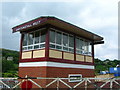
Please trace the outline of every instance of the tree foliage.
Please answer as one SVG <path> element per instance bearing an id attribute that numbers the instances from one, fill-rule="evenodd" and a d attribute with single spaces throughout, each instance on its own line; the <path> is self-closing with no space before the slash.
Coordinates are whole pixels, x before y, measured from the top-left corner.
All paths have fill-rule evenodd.
<path id="1" fill-rule="evenodd" d="M 1 49 L 2 53 L 2 61 L 1 59 L 2 63 L 2 76 L 5 77 L 17 77 L 18 75 L 17 76 L 18 70 L 18 65 L 19 57 L 19 53 L 20 52 L 11 50 L 5 49 Z M 13 60 L 7 60 L 8 57 L 13 57 Z"/>
<path id="2" fill-rule="evenodd" d="M 109 71 L 109 68 L 112 67 L 116 67 L 116 64 L 117 66 L 120 62 L 120 60 L 111 60 L 107 59 L 102 61 L 103 60 L 97 59 L 95 59 L 95 73 L 98 74 L 99 74 L 100 71 Z"/>
<path id="3" fill-rule="evenodd" d="M 3 56 L 6 60 L 8 58 L 6 57 L 11 57 L 12 55 L 13 59 L 13 62 L 16 64 L 18 64 L 19 56 L 19 52 L 17 51 L 10 50 L 6 49 L 2 49 L 2 58 Z"/>

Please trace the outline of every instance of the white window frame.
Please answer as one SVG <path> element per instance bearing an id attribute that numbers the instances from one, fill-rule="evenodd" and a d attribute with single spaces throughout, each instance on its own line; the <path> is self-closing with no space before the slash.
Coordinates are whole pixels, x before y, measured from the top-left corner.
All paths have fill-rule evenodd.
<path id="1" fill-rule="evenodd" d="M 68 77 L 68 79 L 69 77 L 68 82 L 78 82 L 82 81 L 82 74 L 69 74 Z M 75 77 L 79 76 L 80 78 L 79 79 L 75 78 L 71 78 L 71 76 L 75 76 L 73 77 L 77 76 Z M 76 80 L 73 80 L 74 79 Z"/>
<path id="2" fill-rule="evenodd" d="M 22 49 L 22 51 L 23 51 L 36 50 L 35 48 L 34 50 L 34 46 L 39 45 L 39 48 L 36 49 L 41 49 L 46 48 L 44 47 L 41 48 L 40 45 L 45 44 L 45 42 L 40 43 L 41 40 L 41 31 L 45 29 L 47 28 L 42 28 L 28 33 L 26 33 L 27 35 L 27 38 L 29 33 L 34 33 L 34 36 L 36 31 L 40 31 L 39 42 L 39 43 L 35 44 L 34 42 L 35 38 L 33 38 L 33 44 L 29 45 L 28 45 L 28 41 L 27 40 L 27 45 L 26 46 L 22 46 L 23 49 L 24 47 L 28 48 L 25 50 Z M 32 46 L 32 49 L 27 49 L 29 48 L 27 47 Z"/>
<path id="3" fill-rule="evenodd" d="M 55 43 L 51 43 L 50 41 L 50 44 L 55 45 L 55 48 L 49 47 L 52 49 L 60 50 L 61 49 L 57 49 L 56 46 L 61 46 L 61 48 L 62 46 L 61 51 L 63 51 L 74 53 L 74 52 L 69 51 L 69 49 L 73 49 L 74 51 L 74 47 L 69 47 L 69 36 L 71 36 L 75 37 L 71 34 L 69 34 L 58 30 L 53 28 L 50 28 L 50 31 L 55 31 Z M 56 44 L 56 32 L 60 32 L 62 36 L 61 45 L 60 44 Z M 69 35 L 68 36 L 68 46 L 64 46 L 63 43 L 63 34 Z M 64 48 L 62 47 L 68 48 L 68 51 L 62 49 Z"/>
<path id="4" fill-rule="evenodd" d="M 80 37 L 76 37 L 75 41 L 77 38 L 83 40 L 83 49 L 78 49 L 76 46 L 76 54 L 80 54 L 87 55 L 91 56 L 92 54 L 92 50 L 90 53 L 89 50 L 89 43 L 87 47 L 88 47 L 88 50 L 85 50 L 85 42 L 90 43 L 91 41 L 84 39 Z M 77 53 L 77 50 L 82 51 L 82 53 Z"/>

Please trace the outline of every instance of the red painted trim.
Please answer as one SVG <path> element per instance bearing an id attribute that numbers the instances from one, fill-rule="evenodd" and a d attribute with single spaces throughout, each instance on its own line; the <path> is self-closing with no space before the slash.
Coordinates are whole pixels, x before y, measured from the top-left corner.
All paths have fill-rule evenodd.
<path id="1" fill-rule="evenodd" d="M 19 60 L 19 64 L 20 62 L 20 61 L 22 58 L 22 47 L 23 37 L 24 37 L 22 33 L 21 35 L 20 43 L 20 47 Z M 19 74 L 20 72 L 18 72 L 18 76 Z M 19 67 L 18 70 L 19 71 Z"/>
<path id="2" fill-rule="evenodd" d="M 62 51 L 62 59 L 64 59 L 64 51 Z"/>
<path id="3" fill-rule="evenodd" d="M 64 63 L 77 64 L 88 65 L 92 65 L 93 67 L 93 63 L 88 62 L 76 61 L 72 60 L 62 59 L 50 58 L 48 59 L 44 57 L 43 58 L 39 58 L 27 59 L 23 59 L 19 61 L 22 62 L 34 62 L 47 61 L 57 62 Z"/>
<path id="4" fill-rule="evenodd" d="M 84 54 L 84 62 L 86 62 L 86 56 Z"/>
<path id="5" fill-rule="evenodd" d="M 43 29 L 43 27 L 45 31 L 46 29 L 46 27 L 47 23 L 46 25 L 42 25 L 38 27 L 31 27 L 30 29 L 26 29 L 19 32 L 23 33 L 22 32 L 26 33 L 30 33 L 39 29 Z"/>
<path id="6" fill-rule="evenodd" d="M 41 49 L 37 49 L 26 51 L 21 51 L 24 53 L 25 52 L 36 51 L 41 50 L 45 50 L 45 48 L 39 48 Z"/>
<path id="7" fill-rule="evenodd" d="M 94 41 L 92 41 L 91 48 L 92 46 L 91 50 L 92 48 L 92 56 L 93 62 L 92 62 L 95 67 L 94 58 Z M 95 70 L 93 71 L 95 72 Z M 95 75 L 95 73 L 93 74 Z"/>
<path id="8" fill-rule="evenodd" d="M 75 40 L 76 36 L 74 34 L 74 59 L 76 62 L 76 38 Z"/>
<path id="9" fill-rule="evenodd" d="M 20 57 L 19 55 L 19 60 L 22 59 L 22 44 L 24 35 L 22 33 L 21 35 L 20 46 L 20 55 L 19 53 Z"/>
<path id="10" fill-rule="evenodd" d="M 43 60 L 47 61 L 48 60 L 44 57 L 40 58 L 35 58 L 25 59 L 21 59 L 20 62 L 36 62 L 43 61 Z"/>
<path id="11" fill-rule="evenodd" d="M 37 19 L 29 21 L 18 26 L 11 28 L 13 29 L 13 33 L 19 31 L 29 29 L 29 28 L 37 26 L 44 22 L 45 22 L 49 19 L 45 18 L 37 18 Z M 24 27 L 28 25 L 32 25 L 29 27 L 27 27 L 23 29 L 20 27 Z M 40 21 L 40 23 L 39 23 L 35 25 L 35 23 L 33 26 L 33 23 L 37 22 Z M 21 28 L 20 30 L 16 30 L 20 28 Z"/>
<path id="12" fill-rule="evenodd" d="M 94 65 L 94 45 L 92 41 L 92 46 L 91 50 L 92 48 L 92 53 L 93 63 Z"/>
<path id="13" fill-rule="evenodd" d="M 64 59 L 59 59 L 53 58 L 49 58 L 50 62 L 52 59 L 52 61 L 64 63 L 79 64 L 88 65 L 94 65 L 92 63 L 88 62 L 77 61 Z"/>
<path id="14" fill-rule="evenodd" d="M 33 58 L 33 50 L 32 53 L 31 58 Z"/>
<path id="15" fill-rule="evenodd" d="M 46 38 L 45 49 L 45 56 L 48 60 L 49 58 L 49 25 L 47 28 Z"/>

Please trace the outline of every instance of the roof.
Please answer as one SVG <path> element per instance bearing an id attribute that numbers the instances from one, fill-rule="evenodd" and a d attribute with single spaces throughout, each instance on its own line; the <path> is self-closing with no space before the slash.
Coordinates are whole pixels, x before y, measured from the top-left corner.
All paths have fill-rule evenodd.
<path id="1" fill-rule="evenodd" d="M 103 40 L 103 37 L 102 37 L 98 35 L 88 31 L 77 26 L 70 23 L 64 21 L 55 17 L 46 16 L 44 17 L 40 17 L 24 23 L 20 25 L 16 26 L 11 29 L 13 29 L 13 33 L 18 31 L 22 32 L 20 31 L 23 31 L 36 27 L 44 25 L 49 24 L 54 26 L 65 30 L 71 32 L 80 36 L 83 37 L 87 38 L 94 41 L 99 41 Z"/>

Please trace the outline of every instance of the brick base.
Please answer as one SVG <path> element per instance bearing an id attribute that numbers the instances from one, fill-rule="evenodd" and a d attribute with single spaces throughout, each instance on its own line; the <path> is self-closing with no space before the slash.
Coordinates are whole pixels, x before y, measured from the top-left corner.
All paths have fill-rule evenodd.
<path id="1" fill-rule="evenodd" d="M 51 77 L 58 78 L 56 77 L 63 78 L 67 78 L 69 74 L 82 74 L 82 77 L 94 77 L 94 69 L 87 69 L 73 68 L 67 68 L 53 67 L 19 67 L 19 77 L 25 77 L 27 75 L 29 77 Z M 34 81 L 38 84 L 44 88 L 45 88 L 45 84 L 46 85 L 52 81 L 53 80 L 47 80 L 33 79 L 33 81 Z M 55 83 L 48 88 L 54 88 L 56 87 L 56 83 Z M 65 82 L 72 85 L 76 83 L 69 83 L 68 80 L 65 80 Z M 60 85 L 62 88 L 66 88 L 66 86 L 62 84 Z M 34 88 L 38 88 L 37 86 L 33 84 L 32 88 L 33 87 Z"/>

